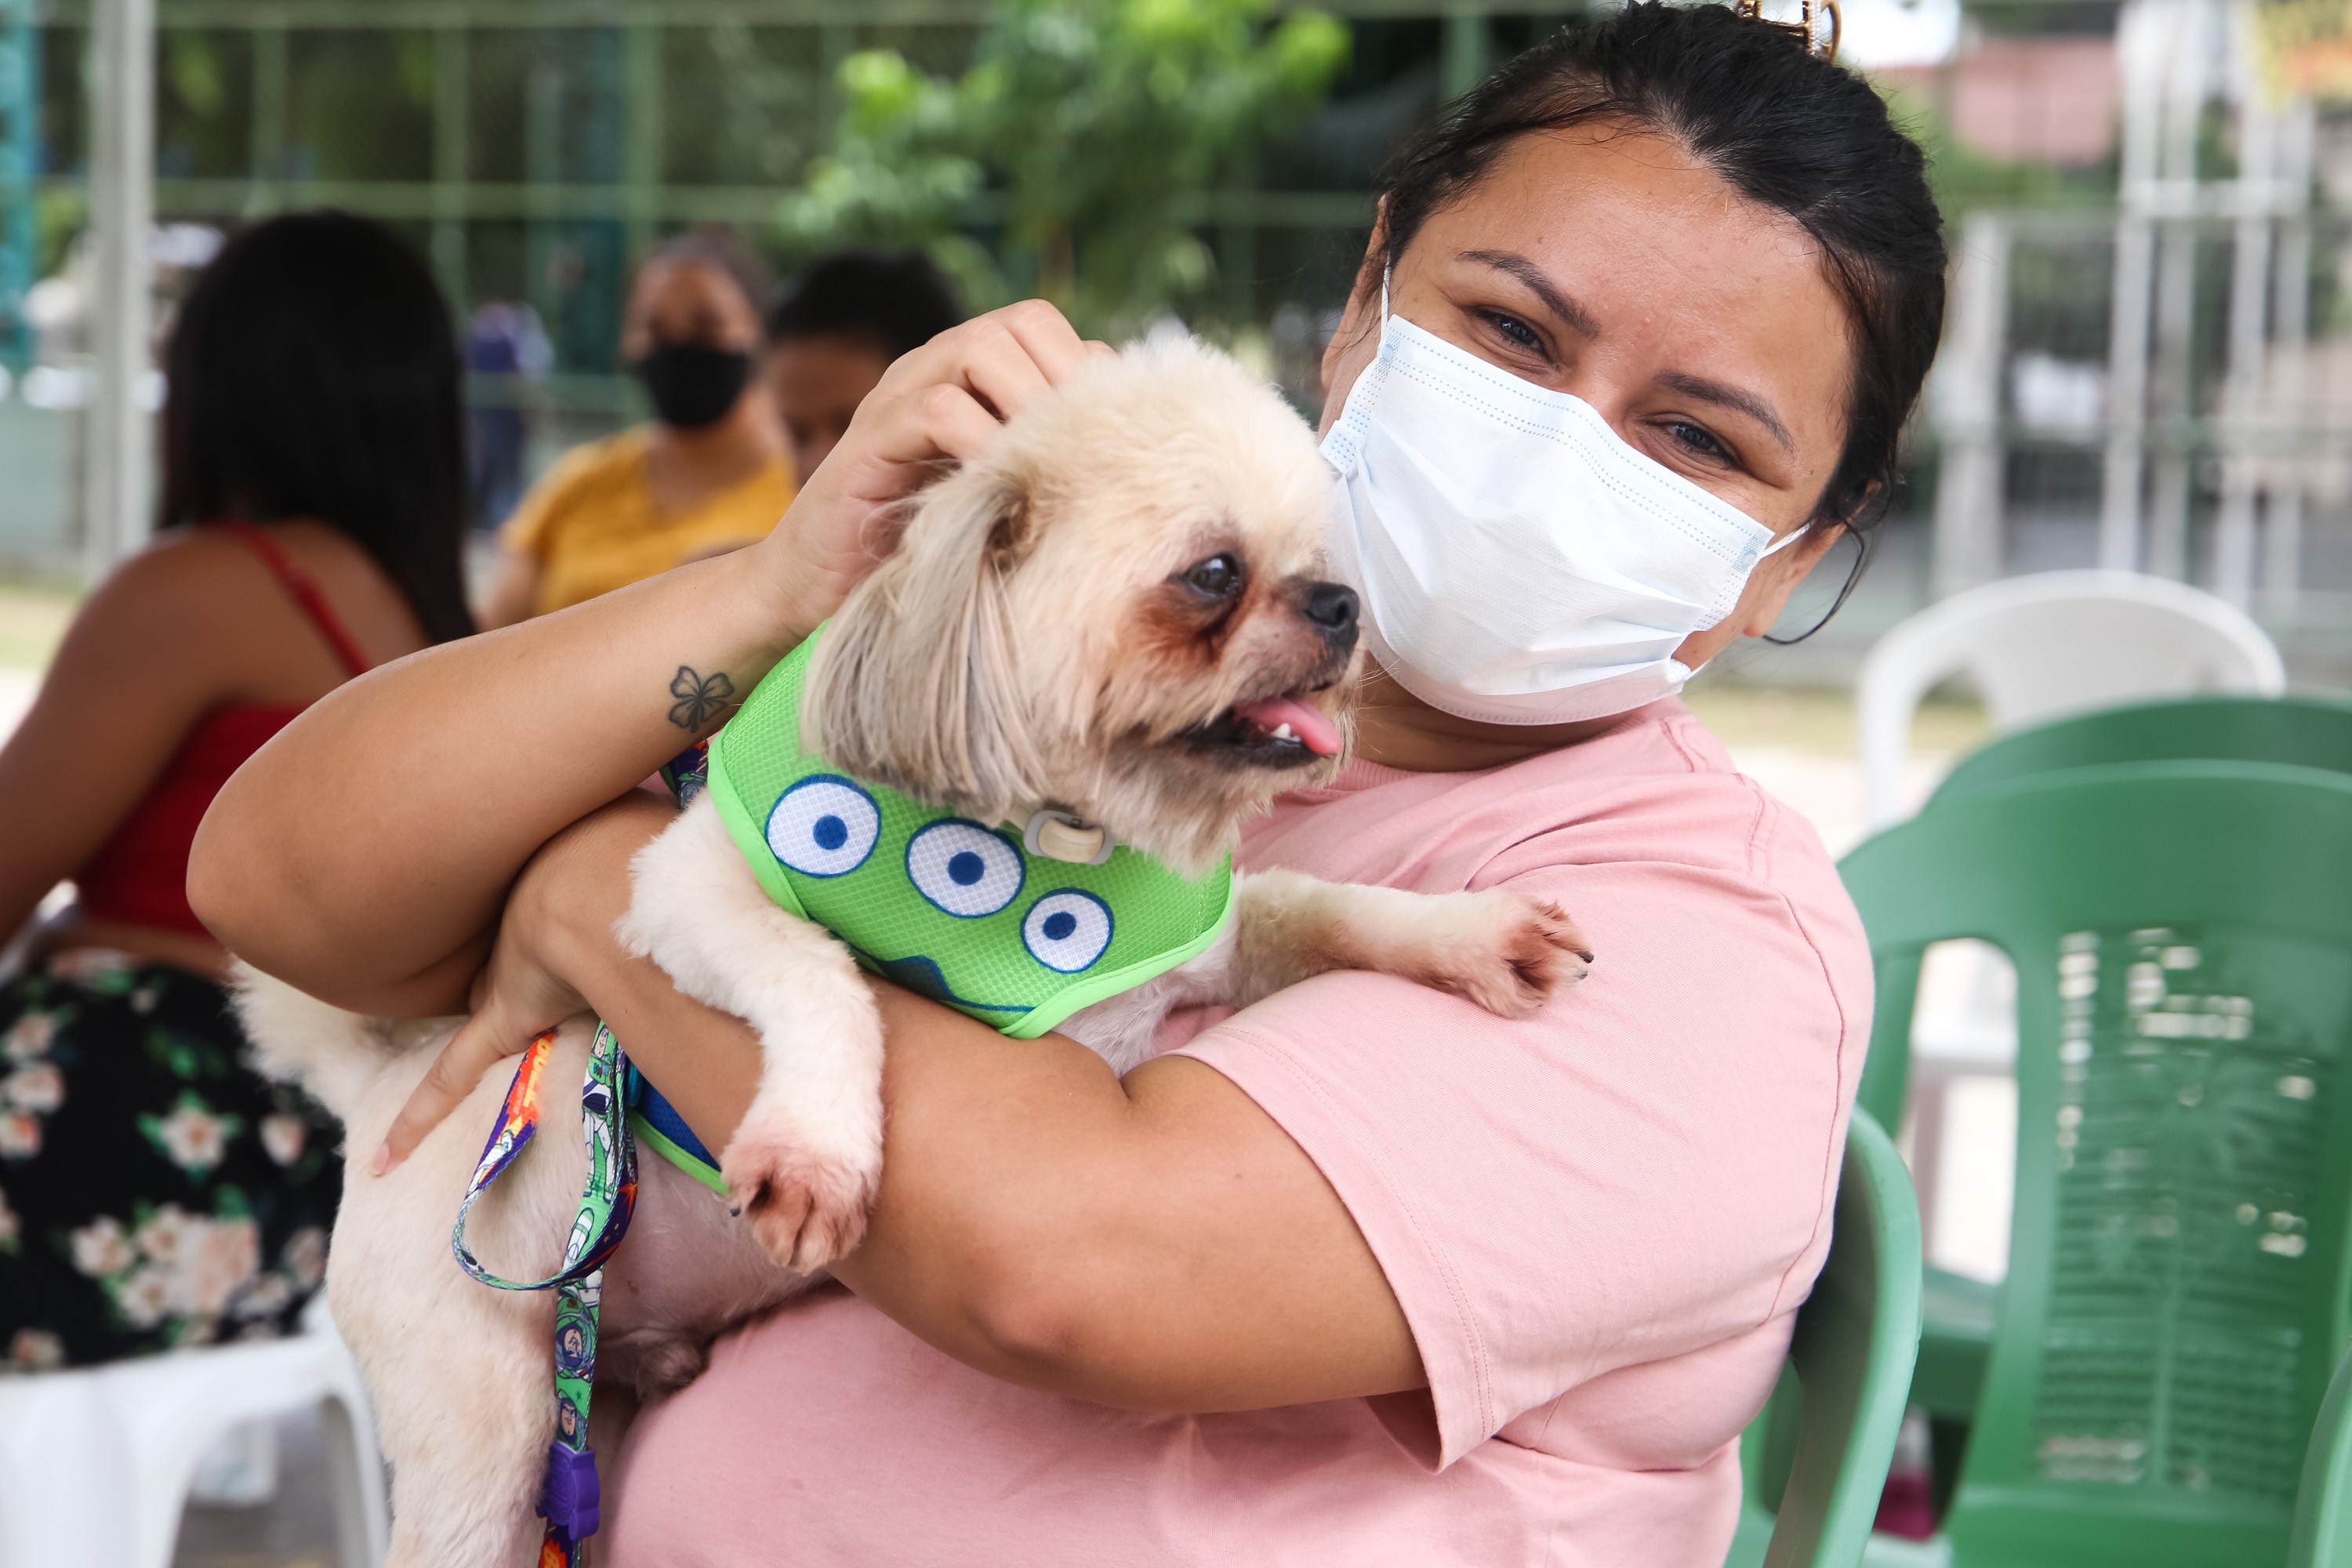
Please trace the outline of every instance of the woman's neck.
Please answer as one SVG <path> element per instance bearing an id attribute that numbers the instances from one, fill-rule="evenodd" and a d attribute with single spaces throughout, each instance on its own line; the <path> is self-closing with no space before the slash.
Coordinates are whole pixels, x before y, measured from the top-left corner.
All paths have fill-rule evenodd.
<path id="1" fill-rule="evenodd" d="M 1470 772 L 1502 766 L 1586 741 L 1617 725 L 1622 714 L 1555 725 L 1498 725 L 1464 719 L 1440 710 L 1411 693 L 1368 657 L 1354 710 L 1354 757 L 1385 766 L 1414 773 Z"/>
<path id="2" fill-rule="evenodd" d="M 647 479 L 657 512 L 675 513 L 690 510 L 782 460 L 785 449 L 784 435 L 765 389 L 756 384 L 747 387 L 727 416 L 710 426 L 688 431 L 656 422 L 651 426 L 647 452 Z"/>

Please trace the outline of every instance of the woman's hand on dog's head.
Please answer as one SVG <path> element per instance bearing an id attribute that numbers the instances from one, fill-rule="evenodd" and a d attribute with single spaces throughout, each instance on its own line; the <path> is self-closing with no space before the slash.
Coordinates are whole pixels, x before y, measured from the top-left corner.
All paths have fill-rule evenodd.
<path id="1" fill-rule="evenodd" d="M 1056 307 L 1034 299 L 1002 308 L 951 329 L 895 362 L 859 407 L 844 437 L 803 487 L 781 523 L 755 551 L 782 595 L 782 616 L 803 635 L 825 619 L 896 542 L 888 526 L 898 504 L 938 476 L 943 467 L 977 456 L 1038 392 L 1066 380 L 1108 346 L 1080 338 Z"/>

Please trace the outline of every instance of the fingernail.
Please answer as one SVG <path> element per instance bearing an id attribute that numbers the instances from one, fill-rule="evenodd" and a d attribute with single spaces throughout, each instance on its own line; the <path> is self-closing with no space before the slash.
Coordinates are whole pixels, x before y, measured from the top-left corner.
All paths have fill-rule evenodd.
<path id="1" fill-rule="evenodd" d="M 391 1149 L 388 1142 L 379 1146 L 370 1162 L 370 1173 L 374 1176 L 382 1176 L 390 1169 L 394 1162 Z"/>

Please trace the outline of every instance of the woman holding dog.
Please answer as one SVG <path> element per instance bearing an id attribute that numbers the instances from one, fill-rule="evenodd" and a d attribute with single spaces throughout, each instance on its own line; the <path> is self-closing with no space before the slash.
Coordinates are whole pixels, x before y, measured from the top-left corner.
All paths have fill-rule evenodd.
<path id="1" fill-rule="evenodd" d="M 870 1227 L 827 1291 L 719 1342 L 710 1375 L 639 1417 L 607 1492 L 610 1562 L 680 1563 L 918 1562 L 1719 1563 L 1740 1493 L 1733 1441 L 1769 1392 L 1826 1243 L 1835 1171 L 1871 1017 L 1870 963 L 1859 924 L 1811 831 L 1742 777 L 1673 694 L 1689 669 L 1773 622 L 1837 536 L 1869 525 L 1939 334 L 1945 253 L 1919 156 L 1866 84 L 1728 10 L 1640 5 L 1565 32 L 1505 66 L 1391 164 L 1370 249 L 1327 361 L 1326 449 L 1343 477 L 1334 563 L 1363 593 L 1371 656 L 1350 763 L 1330 787 L 1288 796 L 1244 838 L 1244 864 L 1433 890 L 1507 885 L 1563 904 L 1599 952 L 1591 979 L 1517 1023 L 1389 977 L 1333 973 L 1196 1030 L 1124 1079 L 1058 1037 L 1021 1044 L 887 984 L 888 1145 Z M 757 1042 L 616 945 L 631 856 L 671 815 L 631 785 L 678 746 L 674 679 L 745 689 L 869 569 L 877 519 L 1097 351 L 1034 302 L 978 319 L 898 362 L 774 534 L 752 549 L 373 677 L 331 700 L 234 783 L 207 826 L 192 884 L 208 918 L 252 961 L 347 1007 L 412 1015 L 476 1008 L 376 1158 L 381 1171 L 537 1028 L 586 1007 L 604 1016 L 709 1146 L 722 1149 L 752 1096 Z"/>

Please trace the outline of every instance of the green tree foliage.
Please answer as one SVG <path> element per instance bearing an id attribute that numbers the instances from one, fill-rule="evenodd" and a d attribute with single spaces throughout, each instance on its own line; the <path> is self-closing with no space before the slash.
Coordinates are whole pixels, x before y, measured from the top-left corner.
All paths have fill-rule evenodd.
<path id="1" fill-rule="evenodd" d="M 1209 195 L 1244 177 L 1253 157 L 1318 106 L 1348 57 L 1348 33 L 1330 16 L 1301 9 L 1275 19 L 1272 0 L 1004 0 L 978 40 L 972 65 L 953 80 L 927 76 L 890 50 L 854 54 L 840 68 L 845 106 L 834 144 L 782 205 L 778 221 L 788 246 L 805 254 L 843 243 L 923 245 L 964 282 L 975 304 L 992 304 L 1033 290 L 1056 301 L 1088 332 L 1129 331 L 1160 310 L 1204 305 L 1215 260 L 1197 234 Z"/>

